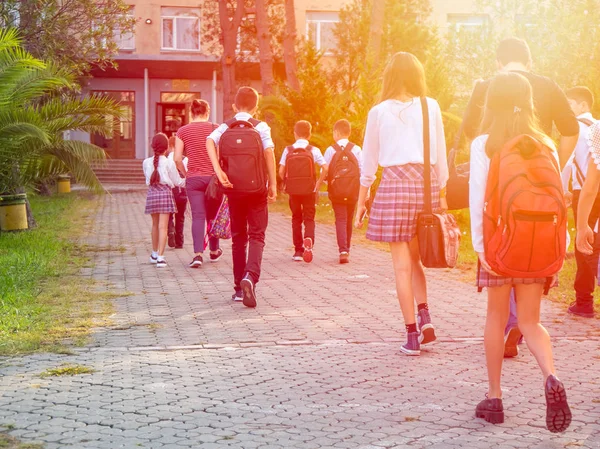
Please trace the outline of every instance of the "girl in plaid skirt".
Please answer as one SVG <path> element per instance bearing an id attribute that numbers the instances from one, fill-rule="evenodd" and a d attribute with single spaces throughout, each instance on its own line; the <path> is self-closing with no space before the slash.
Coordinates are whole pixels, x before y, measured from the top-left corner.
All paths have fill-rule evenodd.
<path id="1" fill-rule="evenodd" d="M 372 205 L 366 237 L 373 241 L 389 242 L 391 250 L 398 298 L 406 327 L 407 341 L 399 350 L 408 355 L 420 355 L 420 346 L 432 343 L 436 338 L 428 307 L 426 279 L 420 259 L 418 242 L 416 237 L 417 215 L 424 210 L 424 166 L 423 113 L 419 97 L 425 96 L 426 88 L 423 66 L 413 54 L 401 52 L 393 56 L 384 73 L 382 97 L 380 103 L 369 111 L 362 155 L 361 183 L 355 225 L 360 228 L 365 214 L 368 191 L 375 180 L 378 167 L 383 167 L 382 179 Z M 432 195 L 433 210 L 445 205 L 445 184 L 448 178 L 444 132 L 440 107 L 434 99 L 426 98 L 429 111 L 430 131 Z M 415 320 L 415 299 L 417 303 L 417 320 Z"/>
<path id="2" fill-rule="evenodd" d="M 168 139 L 165 134 L 161 133 L 154 136 L 151 145 L 154 151 L 154 156 L 143 161 L 143 168 L 146 179 L 146 183 L 149 187 L 146 200 L 145 213 L 152 216 L 152 250 L 150 262 L 160 268 L 167 266 L 164 252 L 167 241 L 168 225 L 170 214 L 176 213 L 177 209 L 172 191 L 172 187 L 181 187 L 185 185 L 185 179 L 181 178 L 173 161 L 168 159 L 166 155 L 168 148 Z"/>
<path id="3" fill-rule="evenodd" d="M 479 257 L 477 287 L 487 288 L 488 300 L 484 339 L 489 385 L 486 398 L 476 406 L 476 416 L 492 423 L 500 423 L 504 421 L 501 384 L 501 373 L 504 354 L 504 330 L 508 319 L 510 291 L 514 287 L 516 295 L 518 326 L 524 337 L 528 347 L 535 357 L 544 377 L 547 407 L 546 424 L 551 432 L 561 432 L 567 429 L 571 421 L 571 414 L 566 398 L 565 388 L 555 375 L 550 336 L 540 322 L 540 304 L 547 278 L 511 278 L 500 276 L 492 270 L 486 259 L 483 234 L 486 185 L 492 156 L 508 142 L 519 135 L 526 134 L 544 143 L 547 147 L 554 148 L 553 142 L 538 129 L 534 111 L 531 86 L 526 78 L 518 73 L 506 72 L 498 75 L 491 81 L 488 91 L 482 128 L 487 133 L 476 138 L 471 145 L 470 196 L 471 225 L 473 246 Z M 557 161 L 559 157 L 554 150 Z M 548 245 L 554 244 L 549 240 Z"/>

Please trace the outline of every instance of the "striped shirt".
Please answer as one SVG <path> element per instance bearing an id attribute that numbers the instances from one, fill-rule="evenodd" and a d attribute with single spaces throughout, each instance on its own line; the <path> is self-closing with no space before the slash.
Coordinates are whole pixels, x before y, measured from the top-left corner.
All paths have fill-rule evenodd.
<path id="1" fill-rule="evenodd" d="M 210 176 L 214 174 L 214 170 L 207 152 L 206 143 L 207 138 L 218 126 L 211 122 L 192 122 L 178 129 L 176 136 L 184 143 L 184 151 L 188 158 L 187 177 Z"/>

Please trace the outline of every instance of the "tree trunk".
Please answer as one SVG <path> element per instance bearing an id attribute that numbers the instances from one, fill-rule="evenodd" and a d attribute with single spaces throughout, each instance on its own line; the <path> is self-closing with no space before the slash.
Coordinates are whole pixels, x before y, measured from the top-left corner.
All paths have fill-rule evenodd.
<path id="1" fill-rule="evenodd" d="M 260 66 L 260 71 L 262 83 L 262 95 L 272 95 L 274 86 L 273 65 L 273 55 L 271 47 L 271 35 L 269 27 L 269 19 L 266 4 L 266 0 L 255 0 L 255 6 L 256 10 L 255 23 L 259 50 Z"/>
<path id="2" fill-rule="evenodd" d="M 370 56 L 372 61 L 375 62 L 379 60 L 380 55 L 385 13 L 385 0 L 373 0 L 371 12 L 369 43 Z"/>
<path id="3" fill-rule="evenodd" d="M 296 44 L 296 25 L 294 0 L 285 0 L 285 11 L 286 21 L 284 38 L 283 43 L 283 47 L 284 61 L 288 86 L 295 91 L 300 91 L 300 84 L 297 75 Z"/>
<path id="4" fill-rule="evenodd" d="M 223 115 L 224 119 L 230 118 L 233 114 L 232 106 L 234 102 L 236 90 L 236 72 L 235 68 L 236 62 L 236 54 L 239 29 L 243 18 L 245 14 L 244 4 L 244 0 L 237 0 L 236 8 L 231 19 L 227 8 L 228 0 L 219 0 L 219 18 L 222 32 L 223 48 L 223 52 L 221 60 L 223 84 L 223 95 L 224 99 L 223 110 Z"/>

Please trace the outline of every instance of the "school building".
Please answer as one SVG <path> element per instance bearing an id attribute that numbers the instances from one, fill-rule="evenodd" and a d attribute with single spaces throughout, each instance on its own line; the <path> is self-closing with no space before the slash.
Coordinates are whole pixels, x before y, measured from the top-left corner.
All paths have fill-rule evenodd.
<path id="1" fill-rule="evenodd" d="M 201 32 L 202 4 L 212 0 L 164 0 L 158 1 L 130 0 L 130 15 L 137 19 L 134 33 L 126 36 L 115 31 L 115 39 L 120 49 L 116 69 L 94 70 L 84 89 L 90 93 L 102 93 L 119 101 L 126 111 L 125 117 L 116 124 L 114 133 L 109 139 L 98 135 L 73 137 L 90 141 L 104 149 L 110 159 L 132 160 L 145 158 L 151 153 L 148 143 L 155 133 L 164 132 L 169 135 L 189 121 L 189 107 L 193 99 L 202 98 L 211 104 L 213 121 L 222 122 L 222 97 L 219 77 L 220 55 L 210 54 L 203 45 Z M 339 17 L 339 9 L 350 0 L 295 0 L 298 35 L 306 35 L 321 50 L 334 45 L 332 30 Z M 433 13 L 432 18 L 442 31 L 454 28 L 480 26 L 486 18 L 473 13 L 475 0 L 432 0 Z M 238 71 L 260 91 L 258 63 L 247 63 Z"/>

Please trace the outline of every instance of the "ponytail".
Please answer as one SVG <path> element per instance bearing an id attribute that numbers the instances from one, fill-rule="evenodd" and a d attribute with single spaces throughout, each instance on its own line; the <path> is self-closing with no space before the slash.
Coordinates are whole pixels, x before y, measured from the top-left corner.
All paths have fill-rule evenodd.
<path id="1" fill-rule="evenodd" d="M 159 184 L 161 180 L 160 174 L 158 170 L 159 160 L 160 156 L 165 154 L 168 149 L 168 139 L 166 135 L 161 132 L 153 137 L 151 145 L 154 151 L 154 155 L 153 162 L 154 170 L 150 178 L 150 185 L 154 186 Z"/>
<path id="2" fill-rule="evenodd" d="M 151 176 L 150 181 L 150 186 L 154 186 L 160 183 L 160 174 L 158 171 L 158 166 L 160 154 L 156 153 L 155 152 L 153 159 L 154 170 Z"/>

